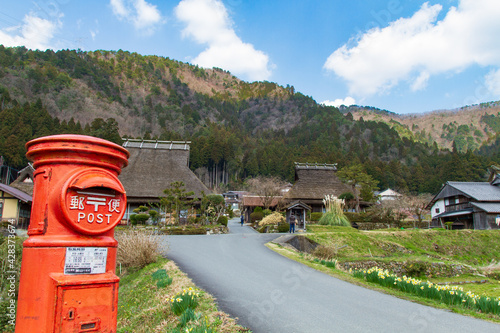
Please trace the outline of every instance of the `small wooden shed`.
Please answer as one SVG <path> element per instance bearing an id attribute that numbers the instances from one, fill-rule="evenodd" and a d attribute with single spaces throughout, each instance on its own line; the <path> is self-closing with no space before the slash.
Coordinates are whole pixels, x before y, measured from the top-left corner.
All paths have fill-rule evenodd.
<path id="1" fill-rule="evenodd" d="M 291 215 L 295 216 L 297 220 L 297 227 L 301 229 L 306 229 L 306 221 L 307 211 L 311 211 L 311 207 L 308 205 L 300 201 L 295 201 L 291 203 L 286 207 L 286 220 L 289 224 Z"/>

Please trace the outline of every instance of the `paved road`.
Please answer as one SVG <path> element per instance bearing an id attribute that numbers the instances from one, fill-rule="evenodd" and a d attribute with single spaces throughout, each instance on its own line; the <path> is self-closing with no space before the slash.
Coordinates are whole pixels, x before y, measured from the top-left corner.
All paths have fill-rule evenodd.
<path id="1" fill-rule="evenodd" d="M 500 325 L 417 304 L 347 283 L 288 259 L 266 248 L 264 244 L 280 235 L 259 234 L 246 226 L 241 227 L 236 218 L 229 221 L 230 235 L 163 236 L 169 247 L 167 255 L 200 287 L 215 296 L 220 308 L 231 315 L 239 318 L 238 322 L 256 333 L 357 332 L 500 332 Z"/>

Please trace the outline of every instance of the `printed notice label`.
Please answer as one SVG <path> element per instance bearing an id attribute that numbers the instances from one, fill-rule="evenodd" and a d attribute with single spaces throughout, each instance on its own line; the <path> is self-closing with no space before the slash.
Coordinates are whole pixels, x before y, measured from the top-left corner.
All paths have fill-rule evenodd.
<path id="1" fill-rule="evenodd" d="M 107 255 L 107 248 L 97 247 L 68 247 L 66 251 L 64 274 L 96 274 L 105 273 L 106 269 Z"/>

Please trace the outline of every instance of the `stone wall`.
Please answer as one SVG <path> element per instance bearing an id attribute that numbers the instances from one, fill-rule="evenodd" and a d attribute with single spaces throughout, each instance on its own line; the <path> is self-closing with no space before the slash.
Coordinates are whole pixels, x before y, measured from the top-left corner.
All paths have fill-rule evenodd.
<path id="1" fill-rule="evenodd" d="M 395 224 L 393 223 L 384 223 L 362 222 L 356 222 L 359 230 L 374 230 L 378 229 L 399 228 L 411 229 L 415 227 L 419 229 L 430 229 L 430 221 L 424 221 L 420 222 L 416 221 L 415 223 L 411 222 L 403 222 Z"/>

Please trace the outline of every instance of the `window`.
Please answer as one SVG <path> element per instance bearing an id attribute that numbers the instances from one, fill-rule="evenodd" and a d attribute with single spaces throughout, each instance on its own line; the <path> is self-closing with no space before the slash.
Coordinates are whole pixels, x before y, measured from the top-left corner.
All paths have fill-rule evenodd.
<path id="1" fill-rule="evenodd" d="M 440 213 L 440 209 L 439 208 L 435 208 L 435 213 L 439 214 Z"/>
<path id="2" fill-rule="evenodd" d="M 3 214 L 3 201 L 0 201 L 0 220 L 2 218 Z"/>

